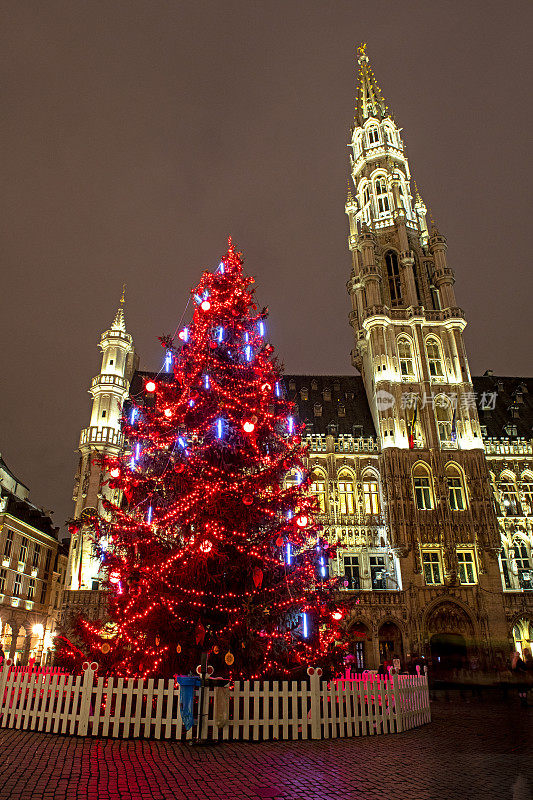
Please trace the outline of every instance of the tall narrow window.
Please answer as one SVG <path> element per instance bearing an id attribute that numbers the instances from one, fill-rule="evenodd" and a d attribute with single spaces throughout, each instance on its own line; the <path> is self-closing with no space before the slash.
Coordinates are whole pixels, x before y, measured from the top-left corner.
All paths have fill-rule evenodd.
<path id="1" fill-rule="evenodd" d="M 31 578 L 29 579 L 28 588 L 28 600 L 34 600 L 35 592 L 35 579 Z"/>
<path id="2" fill-rule="evenodd" d="M 365 513 L 369 515 L 376 515 L 380 513 L 379 486 L 377 480 L 370 477 L 365 477 L 363 481 L 363 495 L 364 499 Z"/>
<path id="3" fill-rule="evenodd" d="M 310 486 L 310 491 L 317 499 L 319 511 L 323 513 L 326 511 L 326 485 L 324 477 L 319 471 L 313 475 L 313 480 Z"/>
<path id="4" fill-rule="evenodd" d="M 451 464 L 446 469 L 446 474 L 449 490 L 449 502 L 451 510 L 461 511 L 466 509 L 466 495 L 462 473 L 456 465 Z"/>
<path id="5" fill-rule="evenodd" d="M 516 484 L 514 482 L 511 478 L 505 476 L 503 481 L 499 483 L 498 487 L 500 494 L 500 506 L 502 514 L 506 516 L 516 516 L 518 513 L 518 496 Z"/>
<path id="6" fill-rule="evenodd" d="M 14 534 L 12 530 L 8 530 L 7 533 L 4 549 L 4 555 L 7 559 L 11 556 L 13 544 Z"/>
<path id="7" fill-rule="evenodd" d="M 438 395 L 434 401 L 434 413 L 441 445 L 451 446 L 455 444 L 457 439 L 456 432 L 454 428 L 454 414 L 450 400 L 444 395 Z"/>
<path id="8" fill-rule="evenodd" d="M 533 514 L 533 477 L 529 474 L 523 475 L 521 487 L 522 496 L 524 503 L 528 508 L 530 516 Z"/>
<path id="9" fill-rule="evenodd" d="M 20 574 L 16 574 L 15 576 L 13 592 L 13 596 L 18 597 L 21 595 L 22 583 L 22 577 Z"/>
<path id="10" fill-rule="evenodd" d="M 356 555 L 343 555 L 344 575 L 344 580 L 348 585 L 344 587 L 351 590 L 360 588 L 360 576 L 359 557 Z"/>
<path id="11" fill-rule="evenodd" d="M 439 378 L 443 376 L 443 368 L 440 344 L 436 338 L 430 338 L 426 340 L 426 349 L 430 376 L 434 378 Z"/>
<path id="12" fill-rule="evenodd" d="M 340 514 L 354 514 L 354 489 L 353 482 L 349 474 L 344 473 L 339 476 L 338 485 L 339 508 Z"/>
<path id="13" fill-rule="evenodd" d="M 4 593 L 6 588 L 7 580 L 7 573 L 6 569 L 0 569 L 0 592 Z"/>
<path id="14" fill-rule="evenodd" d="M 402 301 L 401 282 L 398 258 L 397 254 L 393 251 L 388 251 L 385 255 L 385 261 L 387 272 L 389 290 L 390 294 L 391 304 L 394 307 L 401 305 Z"/>
<path id="15" fill-rule="evenodd" d="M 422 555 L 423 557 L 423 565 L 426 584 L 431 585 L 437 585 L 442 584 L 442 574 L 440 554 L 438 551 L 424 551 Z"/>
<path id="16" fill-rule="evenodd" d="M 533 573 L 532 575 L 530 556 L 527 545 L 523 539 L 514 539 L 513 543 L 516 565 L 518 573 L 518 580 L 521 588 L 525 590 L 533 590 Z"/>
<path id="17" fill-rule="evenodd" d="M 385 558 L 384 556 L 370 556 L 370 563 L 371 581 L 372 589 L 377 590 L 382 590 L 387 588 L 387 580 Z"/>
<path id="18" fill-rule="evenodd" d="M 28 550 L 28 540 L 26 537 L 22 537 L 21 540 L 21 544 L 19 554 L 19 561 L 21 562 L 25 562 L 27 558 Z"/>
<path id="19" fill-rule="evenodd" d="M 368 141 L 370 146 L 374 146 L 379 144 L 379 131 L 377 127 L 373 126 L 368 129 Z"/>
<path id="20" fill-rule="evenodd" d="M 423 510 L 429 510 L 433 508 L 433 495 L 431 483 L 431 474 L 428 467 L 420 463 L 413 468 L 413 485 L 415 501 L 418 509 Z"/>
<path id="21" fill-rule="evenodd" d="M 511 582 L 509 569 L 509 565 L 507 553 L 504 546 L 501 552 L 501 565 L 504 582 L 505 589 L 511 589 Z"/>
<path id="22" fill-rule="evenodd" d="M 400 369 L 402 377 L 410 378 L 414 378 L 414 366 L 411 343 L 407 337 L 400 337 L 398 340 L 398 349 Z"/>
<path id="23" fill-rule="evenodd" d="M 41 545 L 37 543 L 35 543 L 34 547 L 32 563 L 32 567 L 34 568 L 38 568 L 39 564 L 41 549 Z"/>
<path id="24" fill-rule="evenodd" d="M 461 584 L 476 584 L 476 571 L 475 567 L 474 554 L 472 550 L 459 550 L 457 554 L 459 570 L 459 579 Z"/>
<path id="25" fill-rule="evenodd" d="M 380 215 L 387 214 L 390 210 L 389 198 L 387 188 L 386 180 L 383 178 L 378 178 L 375 182 L 375 193 L 378 212 Z"/>

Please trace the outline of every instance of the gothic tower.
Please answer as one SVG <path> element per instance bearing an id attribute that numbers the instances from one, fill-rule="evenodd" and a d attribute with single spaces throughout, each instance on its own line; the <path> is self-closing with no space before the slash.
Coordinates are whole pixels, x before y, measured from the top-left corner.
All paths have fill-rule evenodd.
<path id="1" fill-rule="evenodd" d="M 80 459 L 73 494 L 75 506 L 66 584 L 70 590 L 98 588 L 99 561 L 94 557 L 92 542 L 92 530 L 88 520 L 95 513 L 105 518 L 106 514 L 102 506 L 101 497 L 109 495 L 100 461 L 103 455 L 118 456 L 123 443 L 121 428 L 122 403 L 128 396 L 131 379 L 138 364 L 131 335 L 126 331 L 124 312 L 124 291 L 117 312 L 110 328 L 102 333 L 99 346 L 102 352 L 101 372 L 92 380 L 89 391 L 93 398 L 90 426 L 81 431 L 79 446 Z"/>
<path id="2" fill-rule="evenodd" d="M 361 372 L 381 448 L 381 468 L 392 549 L 399 556 L 404 587 L 417 591 L 422 617 L 445 596 L 454 598 L 460 614 L 465 606 L 477 606 L 486 632 L 489 615 L 500 640 L 506 639 L 498 562 L 499 538 L 474 393 L 463 336 L 466 319 L 454 296 L 454 272 L 447 263 L 447 241 L 434 224 L 428 229 L 424 204 L 417 190 L 411 188 L 411 174 L 400 127 L 387 106 L 363 46 L 358 51 L 359 76 L 354 125 L 351 130 L 350 161 L 354 191 L 349 190 L 345 208 L 349 223 L 349 243 L 353 267 L 347 287 L 353 305 L 350 320 L 356 338 L 351 361 Z M 427 628 L 420 629 L 421 649 L 427 641 Z M 466 572 L 473 578 L 466 585 L 463 579 Z"/>

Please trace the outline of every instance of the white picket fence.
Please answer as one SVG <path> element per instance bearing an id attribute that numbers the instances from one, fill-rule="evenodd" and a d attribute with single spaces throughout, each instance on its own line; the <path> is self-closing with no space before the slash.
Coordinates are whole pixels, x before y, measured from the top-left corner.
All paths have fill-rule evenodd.
<path id="1" fill-rule="evenodd" d="M 97 663 L 85 664 L 83 675 L 10 673 L 9 662 L 0 671 L 0 727 L 83 736 L 171 739 L 177 740 L 206 739 L 217 741 L 292 739 L 316 739 L 361 736 L 400 732 L 431 722 L 427 675 L 403 675 L 377 676 L 365 674 L 324 681 L 320 669 L 308 668 L 309 681 L 237 681 L 229 687 L 209 687 L 195 690 L 194 705 L 195 723 L 190 731 L 185 731 L 179 709 L 180 686 L 173 680 L 143 680 L 96 677 Z"/>

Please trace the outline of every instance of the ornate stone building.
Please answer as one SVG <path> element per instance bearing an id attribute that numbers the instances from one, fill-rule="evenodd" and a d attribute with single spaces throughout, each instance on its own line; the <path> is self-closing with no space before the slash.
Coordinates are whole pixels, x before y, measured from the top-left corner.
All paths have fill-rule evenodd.
<path id="1" fill-rule="evenodd" d="M 17 663 L 26 664 L 31 657 L 38 663 L 46 661 L 53 648 L 53 640 L 61 608 L 67 561 L 67 547 L 58 541 L 58 528 L 54 527 L 49 513 L 34 505 L 29 499 L 29 489 L 14 475 L 0 456 L 0 643 L 6 655 Z"/>
<path id="2" fill-rule="evenodd" d="M 327 537 L 337 544 L 337 556 L 330 569 L 341 577 L 341 590 L 355 597 L 350 625 L 353 652 L 360 667 L 376 667 L 381 660 L 394 654 L 431 656 L 436 668 L 450 668 L 473 659 L 488 666 L 509 653 L 510 646 L 526 647 L 533 635 L 533 573 L 531 564 L 533 500 L 533 381 L 519 378 L 471 377 L 463 337 L 466 320 L 454 293 L 454 272 L 447 263 L 446 240 L 433 223 L 428 230 L 425 205 L 413 186 L 401 131 L 385 103 L 363 47 L 359 52 L 359 84 L 350 145 L 351 188 L 346 204 L 352 265 L 347 287 L 352 307 L 350 321 L 355 335 L 351 361 L 361 376 L 286 376 L 285 391 L 295 402 L 309 442 L 309 465 Z M 115 452 L 122 446 L 119 417 L 129 390 L 136 394 L 147 374 L 136 372 L 132 341 L 124 328 L 123 315 L 102 338 L 103 371 L 93 382 L 94 408 L 90 428 L 82 432 L 80 470 L 75 494 L 80 531 L 73 538 L 69 566 L 71 607 L 91 601 L 93 615 L 101 613 L 97 570 L 83 523 L 83 510 L 97 507 L 102 473 L 91 465 L 94 452 Z M 111 352 L 120 354 L 120 360 L 109 361 Z"/>

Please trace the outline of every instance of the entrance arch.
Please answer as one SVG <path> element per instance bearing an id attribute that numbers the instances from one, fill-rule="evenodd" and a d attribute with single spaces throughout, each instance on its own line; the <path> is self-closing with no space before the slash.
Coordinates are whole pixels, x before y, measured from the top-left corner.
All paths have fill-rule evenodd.
<path id="1" fill-rule="evenodd" d="M 391 665 L 394 657 L 399 658 L 403 663 L 403 650 L 402 635 L 398 625 L 391 621 L 386 621 L 380 627 L 378 633 L 380 662 L 388 661 Z"/>
<path id="2" fill-rule="evenodd" d="M 533 622 L 525 618 L 520 618 L 515 621 L 512 632 L 514 647 L 521 655 L 526 647 L 531 650 L 533 644 Z"/>
<path id="3" fill-rule="evenodd" d="M 26 640 L 27 632 L 25 627 L 21 626 L 18 631 L 15 647 L 14 654 L 14 664 L 20 665 L 25 663 L 26 653 Z"/>
<path id="4" fill-rule="evenodd" d="M 3 625 L 0 639 L 0 643 L 5 654 L 6 658 L 10 657 L 10 652 L 11 650 L 13 633 L 11 625 L 7 622 Z"/>
<path id="5" fill-rule="evenodd" d="M 448 672 L 468 665 L 468 658 L 478 654 L 474 646 L 475 639 L 473 622 L 462 606 L 450 600 L 446 600 L 439 603 L 431 609 L 427 617 L 426 628 L 433 668 L 437 672 Z"/>
<path id="6" fill-rule="evenodd" d="M 370 630 L 366 624 L 360 621 L 356 621 L 350 627 L 347 633 L 349 643 L 348 652 L 354 659 L 351 666 L 354 671 L 358 672 L 368 668 L 370 654 L 369 650 L 370 640 Z"/>

